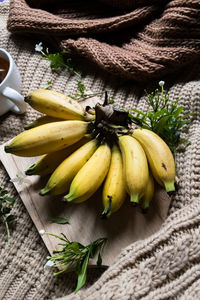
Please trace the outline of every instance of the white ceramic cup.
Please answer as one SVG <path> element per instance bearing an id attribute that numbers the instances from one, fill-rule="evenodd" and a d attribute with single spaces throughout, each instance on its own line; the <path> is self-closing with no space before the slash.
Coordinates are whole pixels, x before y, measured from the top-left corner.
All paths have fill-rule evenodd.
<path id="1" fill-rule="evenodd" d="M 9 68 L 7 73 L 5 77 L 1 83 L 0 84 L 0 116 L 4 114 L 10 110 L 11 111 L 18 114 L 24 113 L 26 109 L 26 104 L 24 101 L 24 97 L 20 94 L 21 88 L 21 79 L 20 74 L 10 54 L 4 49 L 0 48 L 0 57 L 9 62 Z"/>

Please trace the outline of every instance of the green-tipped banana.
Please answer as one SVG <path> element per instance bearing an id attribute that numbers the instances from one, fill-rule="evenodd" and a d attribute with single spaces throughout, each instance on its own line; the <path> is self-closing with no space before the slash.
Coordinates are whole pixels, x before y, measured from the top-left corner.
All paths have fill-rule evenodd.
<path id="1" fill-rule="evenodd" d="M 150 202 L 152 201 L 154 194 L 154 180 L 152 175 L 150 171 L 149 173 L 149 176 L 146 188 L 144 194 L 142 198 L 142 201 L 141 205 L 143 212 L 146 212 L 148 210 Z"/>
<path id="2" fill-rule="evenodd" d="M 57 195 L 65 193 L 68 191 L 72 180 L 77 173 L 83 166 L 88 160 L 96 150 L 98 145 L 98 140 L 94 139 L 84 145 L 73 153 L 60 164 L 53 173 L 47 183 L 44 189 L 41 190 L 40 194 L 43 195 L 50 193 L 54 195 Z"/>
<path id="3" fill-rule="evenodd" d="M 103 187 L 103 191 L 102 198 L 103 202 L 104 210 L 102 214 L 102 217 L 108 217 L 113 213 L 120 209 L 125 199 L 126 195 L 126 191 L 125 182 L 123 176 L 123 169 L 121 153 L 117 145 L 113 145 L 112 150 L 111 162 L 110 165 L 108 173 Z"/>
<path id="4" fill-rule="evenodd" d="M 74 120 L 88 120 L 88 115 L 85 111 L 81 104 L 71 98 L 70 97 L 56 91 L 49 90 L 45 89 L 40 89 L 30 92 L 26 98 L 25 96 L 25 101 L 32 107 L 38 111 L 49 116 L 55 117 L 63 119 Z M 91 116 L 89 117 L 95 119 L 93 118 L 95 117 Z"/>
<path id="5" fill-rule="evenodd" d="M 88 199 L 95 193 L 102 183 L 106 176 L 109 169 L 110 162 L 111 158 L 111 150 L 107 143 L 104 143 L 98 147 L 98 148 L 92 156 L 87 162 L 80 170 L 74 178 L 71 184 L 69 194 L 64 197 L 67 202 L 72 202 L 79 203 L 84 201 Z"/>
<path id="6" fill-rule="evenodd" d="M 54 152 L 46 154 L 41 157 L 38 162 L 31 166 L 25 173 L 27 175 L 36 175 L 45 176 L 53 173 L 56 168 L 61 164 L 61 162 L 74 152 L 76 150 L 90 140 L 89 137 L 83 137 L 81 140 L 74 144 L 64 149 Z"/>
<path id="7" fill-rule="evenodd" d="M 41 125 L 43 125 L 47 123 L 50 123 L 54 122 L 63 121 L 63 119 L 61 119 L 53 117 L 47 116 L 46 115 L 41 117 L 40 117 L 31 123 L 26 125 L 25 125 L 24 129 L 27 130 L 32 128 L 37 127 Z"/>
<path id="8" fill-rule="evenodd" d="M 158 135 L 151 131 L 146 129 L 136 129 L 133 133 L 133 137 L 135 137 L 141 144 L 147 156 L 153 175 L 156 180 L 160 185 L 164 186 L 167 192 L 174 191 L 175 189 L 174 182 L 175 184 L 175 164 L 173 156 L 168 146 Z"/>
<path id="9" fill-rule="evenodd" d="M 28 157 L 33 156 L 37 156 L 57 151 L 67 147 L 75 143 L 81 139 L 87 133 L 88 127 L 90 123 L 85 122 L 76 120 L 77 121 L 63 121 L 50 123 L 25 131 L 21 133 L 11 141 L 12 142 L 5 147 L 5 152 L 13 154 L 20 156 Z"/>
<path id="10" fill-rule="evenodd" d="M 144 194 L 145 189 L 148 181 L 149 173 L 147 159 L 144 151 L 142 147 L 138 141 L 132 137 L 127 135 L 119 136 L 119 145 L 122 153 L 123 165 L 123 173 L 127 191 L 130 196 L 130 200 L 136 205 L 138 204 L 140 199 Z"/>

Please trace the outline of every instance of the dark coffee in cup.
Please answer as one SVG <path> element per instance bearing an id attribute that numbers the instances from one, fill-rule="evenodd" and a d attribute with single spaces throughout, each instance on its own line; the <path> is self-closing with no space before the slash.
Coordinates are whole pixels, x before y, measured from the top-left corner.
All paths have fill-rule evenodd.
<path id="1" fill-rule="evenodd" d="M 8 72 L 9 66 L 9 62 L 1 57 L 0 58 L 0 85 L 1 83 L 4 79 L 6 76 Z"/>

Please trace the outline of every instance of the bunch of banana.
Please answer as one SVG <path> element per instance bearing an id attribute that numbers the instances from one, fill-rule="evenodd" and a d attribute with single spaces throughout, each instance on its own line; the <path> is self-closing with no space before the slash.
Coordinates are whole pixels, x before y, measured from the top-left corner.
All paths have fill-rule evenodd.
<path id="1" fill-rule="evenodd" d="M 86 110 L 76 101 L 58 92 L 47 90 L 37 90 L 30 93 L 25 99 L 32 107 L 45 115 L 44 115 L 25 127 L 26 131 L 22 132 L 5 147 L 6 152 L 25 157 L 43 155 L 37 162 L 26 171 L 26 175 L 50 176 L 45 187 L 41 189 L 40 194 L 63 195 L 66 202 L 80 203 L 90 198 L 102 186 L 103 217 L 108 217 L 113 213 L 119 210 L 128 195 L 132 204 L 136 205 L 140 204 L 143 210 L 147 210 L 154 195 L 154 179 L 169 192 L 175 190 L 175 165 L 173 156 L 167 144 L 155 133 L 146 129 L 140 129 L 130 130 L 127 118 L 128 114 L 113 108 L 109 105 L 96 105 L 95 109 Z"/>

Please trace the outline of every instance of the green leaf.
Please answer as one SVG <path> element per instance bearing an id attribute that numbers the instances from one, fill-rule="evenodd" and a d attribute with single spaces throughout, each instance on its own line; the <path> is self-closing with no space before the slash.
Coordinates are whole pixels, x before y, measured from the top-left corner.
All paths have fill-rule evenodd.
<path id="1" fill-rule="evenodd" d="M 8 223 L 13 221 L 17 219 L 17 216 L 15 215 L 9 215 L 6 219 L 6 220 Z"/>
<path id="2" fill-rule="evenodd" d="M 8 239 L 8 244 L 10 244 L 10 232 L 8 224 L 9 223 L 13 220 L 17 218 L 15 215 L 10 215 L 10 211 L 11 211 L 13 204 L 14 206 L 15 199 L 14 199 L 10 197 L 3 197 L 8 194 L 8 191 L 3 189 L 0 185 L 0 222 L 1 222 L 5 225 Z"/>
<path id="3" fill-rule="evenodd" d="M 88 252 L 86 256 L 84 258 L 81 265 L 81 268 L 78 273 L 78 278 L 77 285 L 75 291 L 76 294 L 84 285 L 86 281 L 86 276 L 88 263 L 90 255 L 90 252 Z"/>
<path id="4" fill-rule="evenodd" d="M 139 110 L 133 108 L 129 110 L 132 111 L 133 111 L 139 114 L 139 115 L 142 114 L 140 115 L 145 115 L 147 114 Z"/>
<path id="5" fill-rule="evenodd" d="M 177 117 L 182 113 L 183 109 L 183 107 L 181 106 L 179 107 L 178 107 L 176 111 L 175 110 L 173 114 L 175 118 L 179 118 Z"/>
<path id="6" fill-rule="evenodd" d="M 181 129 L 184 125 L 189 123 L 188 114 L 183 115 L 183 106 L 178 106 L 178 99 L 174 100 L 173 104 L 168 104 L 169 100 L 169 93 L 166 92 L 162 86 L 160 91 L 157 89 L 153 92 L 147 95 L 146 102 L 149 104 L 150 108 L 146 113 L 142 113 L 140 110 L 134 109 L 130 109 L 138 115 L 129 114 L 131 121 L 142 128 L 145 128 L 153 131 L 161 137 L 168 145 L 174 152 L 178 146 L 181 142 Z"/>
<path id="7" fill-rule="evenodd" d="M 100 250 L 99 252 L 97 262 L 97 266 L 101 267 L 100 266 L 102 265 L 102 260 Z"/>
<path id="8" fill-rule="evenodd" d="M 1 190 L 0 193 L 1 198 L 2 197 L 7 194 L 8 194 L 8 191 L 6 190 Z"/>
<path id="9" fill-rule="evenodd" d="M 51 87 L 52 83 L 53 82 L 49 81 L 45 84 L 44 89 L 49 89 Z"/>
<path id="10" fill-rule="evenodd" d="M 78 91 L 80 92 L 80 96 L 83 97 L 84 96 L 84 92 L 86 88 L 82 81 L 80 80 L 78 80 Z"/>
<path id="11" fill-rule="evenodd" d="M 5 215 L 9 213 L 10 213 L 11 209 L 10 207 L 5 207 L 2 209 L 2 213 Z"/>
<path id="12" fill-rule="evenodd" d="M 66 248 L 66 249 L 70 250 L 69 249 L 73 251 L 74 253 L 78 254 L 82 253 L 81 252 L 85 247 L 81 244 L 77 242 L 72 242 L 68 244 Z"/>
<path id="13" fill-rule="evenodd" d="M 179 122 L 177 128 L 178 129 L 179 129 L 184 126 L 184 125 L 188 123 L 188 120 L 183 120 Z"/>
<path id="14" fill-rule="evenodd" d="M 108 103 L 110 104 L 114 104 L 115 102 L 115 100 L 113 99 L 108 99 Z"/>
<path id="15" fill-rule="evenodd" d="M 14 198 L 8 197 L 4 197 L 4 201 L 10 202 L 10 203 L 14 204 L 15 200 Z"/>
<path id="16" fill-rule="evenodd" d="M 69 222 L 67 218 L 61 217 L 54 217 L 56 218 L 52 218 L 52 222 L 54 223 L 61 224 L 69 224 Z"/>
<path id="17" fill-rule="evenodd" d="M 53 53 L 55 54 L 50 54 L 49 53 L 48 58 L 51 62 L 50 66 L 51 68 L 51 69 L 55 70 L 53 69 L 57 69 L 61 67 L 65 67 L 65 63 L 63 57 L 61 53 Z"/>
<path id="18" fill-rule="evenodd" d="M 156 119 L 161 116 L 165 116 L 163 115 L 167 113 L 167 110 L 164 108 L 160 110 L 153 114 L 153 118 Z"/>
<path id="19" fill-rule="evenodd" d="M 85 246 L 78 242 L 75 241 L 71 243 L 63 233 L 59 236 L 49 233 L 49 235 L 53 236 L 65 242 L 57 245 L 62 245 L 62 250 L 52 250 L 57 255 L 53 256 L 47 258 L 55 262 L 55 267 L 62 267 L 61 271 L 54 273 L 54 275 L 58 275 L 58 274 L 62 273 L 72 267 L 75 267 L 78 278 L 77 283 L 76 292 L 84 285 L 86 281 L 86 277 L 87 267 L 90 257 L 91 259 L 99 250 L 99 256 L 97 261 L 100 266 L 102 261 L 100 253 L 104 244 L 108 240 L 105 238 L 100 238 L 89 244 L 89 245 Z"/>

